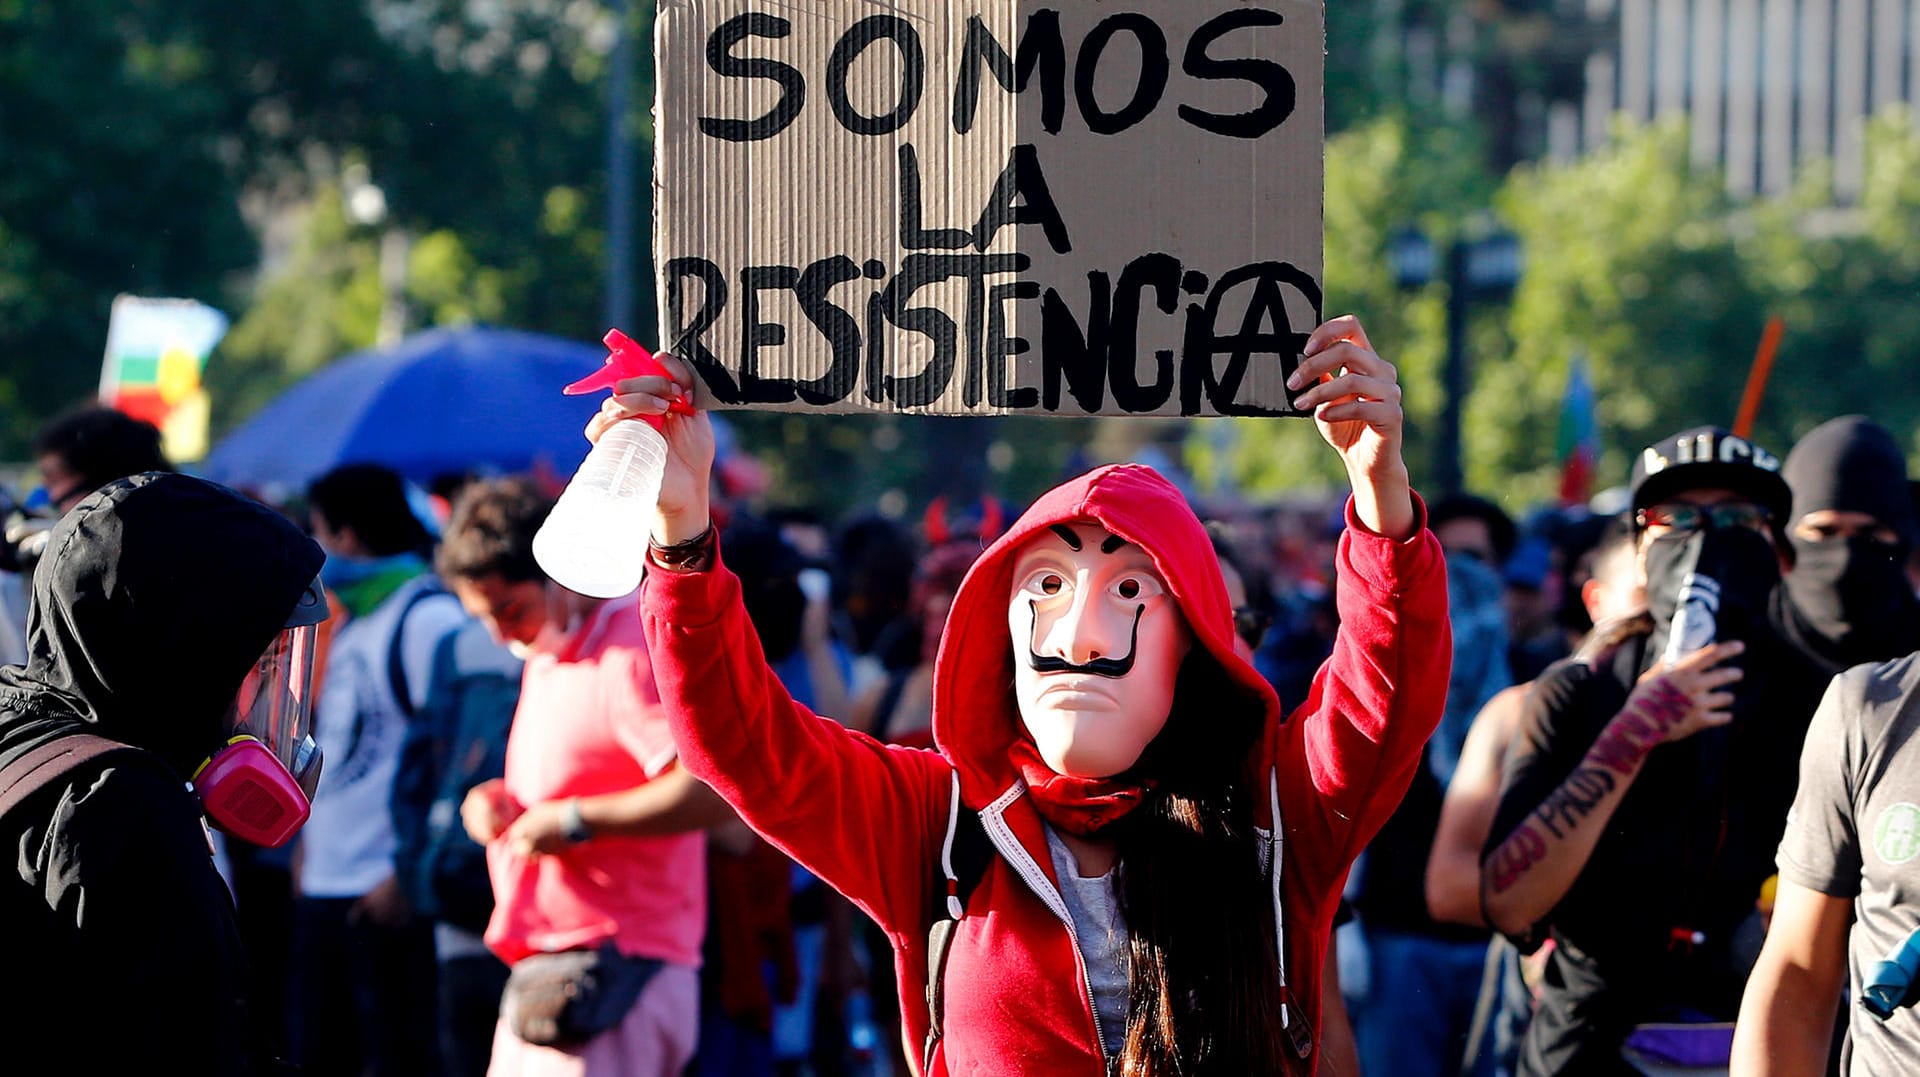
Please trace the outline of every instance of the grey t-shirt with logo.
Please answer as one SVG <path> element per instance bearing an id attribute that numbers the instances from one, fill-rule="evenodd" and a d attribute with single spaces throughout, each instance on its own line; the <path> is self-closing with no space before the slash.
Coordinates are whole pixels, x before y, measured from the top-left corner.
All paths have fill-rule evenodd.
<path id="1" fill-rule="evenodd" d="M 1920 735 L 1920 654 L 1887 663 L 1853 668 L 1835 678 L 1810 725 L 1802 755 L 1799 787 L 1777 858 L 1781 879 L 1836 897 L 1853 899 L 1855 920 L 1849 936 L 1849 1041 L 1842 1070 L 1849 1074 L 1920 1073 L 1920 1017 L 1913 1008 L 1901 1009 L 1883 1023 L 1858 1005 L 1863 976 L 1920 926 Z"/>

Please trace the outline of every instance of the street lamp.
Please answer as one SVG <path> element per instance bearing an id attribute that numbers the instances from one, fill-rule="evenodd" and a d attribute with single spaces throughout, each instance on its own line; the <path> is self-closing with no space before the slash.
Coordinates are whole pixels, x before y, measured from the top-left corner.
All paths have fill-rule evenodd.
<path id="1" fill-rule="evenodd" d="M 1461 426 L 1463 404 L 1470 383 L 1466 345 L 1467 313 L 1475 300 L 1502 301 L 1511 296 L 1523 269 L 1523 254 L 1518 236 L 1483 218 L 1447 246 L 1444 257 L 1447 288 L 1446 329 L 1447 344 L 1442 376 L 1446 399 L 1440 417 L 1435 483 L 1442 494 L 1461 492 L 1463 485 Z M 1440 259 L 1432 240 L 1411 224 L 1395 231 L 1387 240 L 1386 251 L 1394 286 L 1405 291 L 1424 287 L 1434 280 Z"/>
<path id="2" fill-rule="evenodd" d="M 388 202 L 384 192 L 371 178 L 370 170 L 363 162 L 348 164 L 341 175 L 345 209 L 350 220 L 361 227 L 381 229 L 379 268 L 383 300 L 375 344 L 384 347 L 398 343 L 405 335 L 408 316 L 405 291 L 411 240 L 406 229 L 390 224 Z"/>

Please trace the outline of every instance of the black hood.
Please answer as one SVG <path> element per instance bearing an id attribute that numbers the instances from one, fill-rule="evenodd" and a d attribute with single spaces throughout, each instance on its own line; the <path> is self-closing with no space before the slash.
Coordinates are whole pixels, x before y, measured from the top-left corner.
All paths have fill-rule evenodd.
<path id="1" fill-rule="evenodd" d="M 110 483 L 79 504 L 57 524 L 35 577 L 28 619 L 28 658 L 26 666 L 0 668 L 0 766 L 45 740 L 73 730 L 88 730 L 154 752 L 186 777 L 222 742 L 222 717 L 248 670 L 276 635 L 324 560 L 323 551 L 288 519 L 217 484 L 177 474 L 148 473 Z"/>
<path id="2" fill-rule="evenodd" d="M 1920 538 L 1920 527 L 1906 473 L 1906 461 L 1895 439 L 1887 430 L 1863 416 L 1853 415 L 1829 420 L 1808 433 L 1793 447 L 1782 472 L 1792 491 L 1792 522 L 1816 510 L 1854 511 L 1869 514 L 1896 532 L 1902 547 L 1897 556 L 1903 556 Z"/>

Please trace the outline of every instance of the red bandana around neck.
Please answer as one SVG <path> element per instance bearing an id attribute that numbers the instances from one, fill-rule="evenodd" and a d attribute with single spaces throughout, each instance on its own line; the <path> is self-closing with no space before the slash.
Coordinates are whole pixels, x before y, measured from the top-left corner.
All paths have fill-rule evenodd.
<path id="1" fill-rule="evenodd" d="M 1083 838 L 1092 837 L 1130 812 L 1143 801 L 1152 783 L 1114 778 L 1082 778 L 1063 775 L 1053 770 L 1039 755 L 1036 747 L 1022 736 L 1009 748 L 1009 757 L 1024 780 L 1038 812 L 1047 822 L 1062 831 Z"/>

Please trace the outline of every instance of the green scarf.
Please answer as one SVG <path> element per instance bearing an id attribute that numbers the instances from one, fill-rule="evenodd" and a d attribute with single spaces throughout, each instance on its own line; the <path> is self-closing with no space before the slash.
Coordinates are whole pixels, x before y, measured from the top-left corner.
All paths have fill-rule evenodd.
<path id="1" fill-rule="evenodd" d="M 323 582 L 346 609 L 351 617 L 358 618 L 370 613 L 402 586 L 428 570 L 425 561 L 417 555 L 409 553 L 370 559 L 330 557 L 323 571 Z"/>

